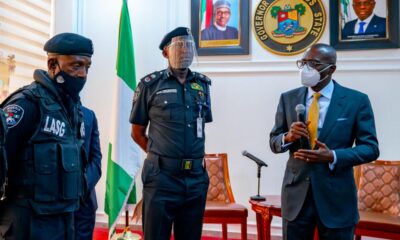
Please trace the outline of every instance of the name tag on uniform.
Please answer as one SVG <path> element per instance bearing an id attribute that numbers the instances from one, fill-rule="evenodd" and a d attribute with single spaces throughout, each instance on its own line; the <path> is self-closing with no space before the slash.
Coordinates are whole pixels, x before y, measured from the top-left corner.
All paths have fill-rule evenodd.
<path id="1" fill-rule="evenodd" d="M 44 125 L 42 129 L 43 132 L 62 137 L 64 136 L 65 132 L 66 123 L 62 121 L 57 119 L 50 116 L 46 116 Z"/>
<path id="2" fill-rule="evenodd" d="M 161 90 L 157 92 L 156 91 L 156 95 L 160 94 L 171 93 L 177 93 L 177 89 L 163 89 L 165 90 Z"/>

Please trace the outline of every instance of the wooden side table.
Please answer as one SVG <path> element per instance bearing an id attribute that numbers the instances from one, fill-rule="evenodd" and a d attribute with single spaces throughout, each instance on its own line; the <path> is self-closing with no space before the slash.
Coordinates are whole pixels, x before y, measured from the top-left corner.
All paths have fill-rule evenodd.
<path id="1" fill-rule="evenodd" d="M 265 201 L 259 201 L 249 200 L 253 211 L 256 213 L 257 229 L 258 240 L 271 240 L 271 223 L 273 216 L 281 217 L 281 195 L 267 195 Z"/>

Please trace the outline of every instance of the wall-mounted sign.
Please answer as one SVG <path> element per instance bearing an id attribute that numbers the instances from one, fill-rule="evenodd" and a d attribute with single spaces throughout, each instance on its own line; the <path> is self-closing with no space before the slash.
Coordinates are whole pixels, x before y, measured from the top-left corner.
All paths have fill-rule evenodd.
<path id="1" fill-rule="evenodd" d="M 303 52 L 311 45 L 319 40 L 325 30 L 326 20 L 326 15 L 324 7 L 321 0 L 261 0 L 255 10 L 253 18 L 253 30 L 259 43 L 266 49 L 276 54 L 283 55 L 294 55 Z"/>

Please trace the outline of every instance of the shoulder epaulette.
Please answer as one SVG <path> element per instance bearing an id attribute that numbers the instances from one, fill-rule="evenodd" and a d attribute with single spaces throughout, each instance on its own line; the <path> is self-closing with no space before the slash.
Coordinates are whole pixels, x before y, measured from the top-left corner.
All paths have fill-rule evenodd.
<path id="1" fill-rule="evenodd" d="M 141 79 L 141 81 L 145 86 L 149 86 L 156 82 L 156 80 L 160 79 L 163 75 L 164 74 L 164 70 L 160 71 L 156 71 L 147 75 Z"/>
<path id="2" fill-rule="evenodd" d="M 209 85 L 211 85 L 211 79 L 207 77 L 207 76 L 200 73 L 196 73 L 198 72 L 195 73 L 198 79 Z"/>

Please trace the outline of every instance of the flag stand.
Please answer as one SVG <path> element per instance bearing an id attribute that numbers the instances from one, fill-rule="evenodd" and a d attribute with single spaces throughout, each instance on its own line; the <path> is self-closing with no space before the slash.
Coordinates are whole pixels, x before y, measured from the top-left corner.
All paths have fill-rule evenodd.
<path id="1" fill-rule="evenodd" d="M 140 235 L 132 232 L 129 228 L 129 209 L 128 204 L 126 204 L 125 219 L 125 227 L 123 232 L 115 235 L 112 239 L 119 240 L 140 240 L 142 239 Z"/>

